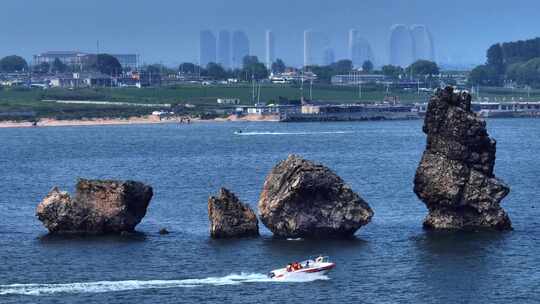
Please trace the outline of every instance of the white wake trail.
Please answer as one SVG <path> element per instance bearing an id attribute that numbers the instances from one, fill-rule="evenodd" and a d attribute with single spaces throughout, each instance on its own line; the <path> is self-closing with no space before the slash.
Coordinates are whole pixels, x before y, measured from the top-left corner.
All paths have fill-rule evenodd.
<path id="1" fill-rule="evenodd" d="M 235 132 L 236 135 L 242 136 L 246 136 L 267 135 L 309 135 L 328 134 L 348 134 L 355 133 L 352 131 L 324 131 L 316 132 L 318 131 L 310 132 L 306 132 L 308 131 L 304 132 Z"/>
<path id="2" fill-rule="evenodd" d="M 5 295 L 30 295 L 34 296 L 55 294 L 60 293 L 69 293 L 73 294 L 86 293 L 100 293 L 147 289 L 186 288 L 192 288 L 211 285 L 212 286 L 237 285 L 247 283 L 270 282 L 307 282 L 319 280 L 327 280 L 328 276 L 309 274 L 302 276 L 291 277 L 290 279 L 277 281 L 269 278 L 263 274 L 243 274 L 232 274 L 222 277 L 211 277 L 200 279 L 162 280 L 136 280 L 114 281 L 81 282 L 57 284 L 22 284 L 0 285 L 0 296 Z"/>

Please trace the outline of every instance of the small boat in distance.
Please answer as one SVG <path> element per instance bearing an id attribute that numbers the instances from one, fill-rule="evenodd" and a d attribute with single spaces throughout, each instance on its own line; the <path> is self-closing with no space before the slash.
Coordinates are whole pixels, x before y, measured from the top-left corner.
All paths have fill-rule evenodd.
<path id="1" fill-rule="evenodd" d="M 267 277 L 274 279 L 284 279 L 293 275 L 301 274 L 316 273 L 325 274 L 335 267 L 336 263 L 330 262 L 329 256 L 319 256 L 313 259 L 309 259 L 302 262 L 296 262 L 288 264 L 286 267 L 274 270 L 269 273 Z"/>

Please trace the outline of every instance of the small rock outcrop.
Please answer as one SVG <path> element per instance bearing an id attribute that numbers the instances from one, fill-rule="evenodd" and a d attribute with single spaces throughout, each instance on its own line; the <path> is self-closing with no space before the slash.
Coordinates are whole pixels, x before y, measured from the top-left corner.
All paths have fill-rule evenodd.
<path id="1" fill-rule="evenodd" d="M 208 214 L 210 222 L 210 234 L 212 238 L 226 238 L 249 237 L 254 237 L 259 235 L 258 220 L 255 213 L 248 205 L 243 203 L 231 192 L 225 188 L 221 188 L 217 197 L 211 196 L 208 201 Z"/>
<path id="2" fill-rule="evenodd" d="M 509 187 L 502 181 L 494 176 L 494 171 L 496 148 L 496 141 L 489 136 L 486 130 L 486 123 L 470 110 L 471 104 L 471 97 L 467 92 L 455 93 L 450 86 L 443 90 L 439 90 L 432 98 L 429 103 L 424 123 L 423 130 L 427 135 L 427 146 L 416 172 L 414 183 L 414 192 L 427 206 L 429 213 L 424 222 L 424 227 L 430 229 L 466 229 L 489 228 L 500 230 L 511 229 L 511 222 L 507 214 L 499 205 L 501 201 L 510 191 Z"/>
<path id="3" fill-rule="evenodd" d="M 93 180 L 79 179 L 76 188 L 75 198 L 55 187 L 37 207 L 37 217 L 51 233 L 71 233 L 94 234 L 132 232 L 145 215 L 148 206 L 153 195 L 153 191 L 151 187 L 139 182 L 131 181 Z"/>
<path id="4" fill-rule="evenodd" d="M 298 156 L 290 155 L 287 159 L 277 164 L 266 178 L 259 202 L 259 209 L 261 221 L 271 230 L 276 237 L 287 238 L 316 238 L 339 237 L 350 237 L 361 227 L 369 223 L 373 215 L 372 209 L 360 196 L 353 192 L 349 186 L 345 185 L 343 180 L 327 167 L 304 159 Z"/>

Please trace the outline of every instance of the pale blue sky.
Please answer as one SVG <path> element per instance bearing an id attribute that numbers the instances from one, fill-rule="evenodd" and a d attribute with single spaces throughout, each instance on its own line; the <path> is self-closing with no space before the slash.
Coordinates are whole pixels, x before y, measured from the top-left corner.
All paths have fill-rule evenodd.
<path id="1" fill-rule="evenodd" d="M 177 64 L 183 61 L 196 61 L 198 57 L 198 34 L 201 29 L 244 29 L 249 36 L 253 54 L 263 57 L 264 48 L 264 30 L 271 29 L 275 32 L 277 43 L 277 56 L 292 64 L 300 64 L 302 60 L 302 31 L 308 28 L 326 32 L 330 37 L 338 59 L 346 56 L 347 30 L 356 27 L 371 44 L 378 63 L 385 63 L 388 59 L 389 26 L 396 23 L 413 24 L 427 24 L 434 36 L 438 61 L 450 61 L 456 63 L 478 63 L 484 61 L 486 47 L 495 42 L 532 38 L 540 35 L 539 0 L 460 0 L 450 1 L 428 0 L 275 0 L 271 1 L 245 0 L 155 0 L 151 1 L 135 0 L 20 0 L 15 1 L 2 1 L 0 16 L 0 56 L 11 54 L 20 54 L 28 58 L 35 53 L 48 50 L 72 50 L 95 51 L 98 38 L 101 43 L 102 50 L 115 53 L 140 53 L 145 62 L 162 62 L 168 64 Z"/>

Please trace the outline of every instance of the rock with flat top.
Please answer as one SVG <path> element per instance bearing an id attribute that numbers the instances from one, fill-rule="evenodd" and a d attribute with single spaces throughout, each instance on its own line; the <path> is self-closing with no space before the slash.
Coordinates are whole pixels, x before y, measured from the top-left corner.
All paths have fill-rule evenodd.
<path id="1" fill-rule="evenodd" d="M 51 233 L 70 233 L 93 234 L 132 232 L 145 215 L 148 206 L 153 195 L 152 187 L 139 182 L 131 181 L 95 180 L 79 179 L 76 188 L 74 199 L 66 192 L 61 191 L 55 187 L 37 207 L 36 214 L 38 218 Z"/>

